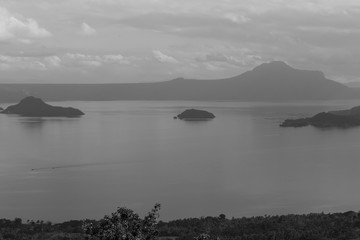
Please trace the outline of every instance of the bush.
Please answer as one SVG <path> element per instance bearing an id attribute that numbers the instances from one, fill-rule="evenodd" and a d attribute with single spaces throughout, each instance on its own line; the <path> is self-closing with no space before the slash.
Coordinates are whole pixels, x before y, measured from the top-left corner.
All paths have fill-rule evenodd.
<path id="1" fill-rule="evenodd" d="M 130 209 L 124 207 L 118 208 L 116 212 L 112 213 L 111 216 L 106 215 L 105 217 L 98 222 L 89 221 L 85 221 L 83 227 L 84 231 L 89 239 L 94 240 L 153 240 L 158 236 L 157 225 L 159 216 L 160 204 L 156 204 L 152 210 L 142 219 L 135 213 Z"/>

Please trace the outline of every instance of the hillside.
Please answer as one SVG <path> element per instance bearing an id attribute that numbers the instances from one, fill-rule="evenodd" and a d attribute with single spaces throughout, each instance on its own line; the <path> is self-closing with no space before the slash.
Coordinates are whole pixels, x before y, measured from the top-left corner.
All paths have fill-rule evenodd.
<path id="1" fill-rule="evenodd" d="M 17 101 L 27 95 L 33 95 L 42 98 L 47 101 L 78 100 L 92 100 L 96 101 L 111 100 L 213 100 L 267 101 L 320 100 L 360 98 L 359 90 L 353 89 L 334 81 L 327 79 L 322 72 L 295 69 L 282 62 L 273 62 L 260 65 L 252 70 L 231 78 L 215 80 L 198 80 L 178 78 L 170 81 L 150 83 L 97 84 L 0 84 L 0 102 L 7 102 Z"/>

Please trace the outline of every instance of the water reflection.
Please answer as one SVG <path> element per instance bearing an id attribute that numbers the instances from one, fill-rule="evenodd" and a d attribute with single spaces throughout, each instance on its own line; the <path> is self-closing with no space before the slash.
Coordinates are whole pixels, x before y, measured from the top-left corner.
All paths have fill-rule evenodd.
<path id="1" fill-rule="evenodd" d="M 214 121 L 214 119 L 182 119 L 184 120 L 180 120 L 187 124 L 204 124 L 208 123 L 212 121 Z"/>
<path id="2" fill-rule="evenodd" d="M 18 117 L 18 122 L 23 126 L 26 128 L 31 129 L 29 130 L 38 129 L 43 127 L 47 124 L 52 123 L 60 124 L 58 123 L 66 123 L 70 122 L 77 121 L 81 118 L 77 117 L 73 117 L 71 118 L 65 117 L 23 117 Z"/>

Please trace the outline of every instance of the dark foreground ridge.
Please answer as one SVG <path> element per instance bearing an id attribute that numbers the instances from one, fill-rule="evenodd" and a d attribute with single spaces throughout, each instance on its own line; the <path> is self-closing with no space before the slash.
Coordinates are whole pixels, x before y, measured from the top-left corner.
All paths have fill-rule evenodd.
<path id="1" fill-rule="evenodd" d="M 10 106 L 5 109 L 0 113 L 9 114 L 18 114 L 24 116 L 50 117 L 75 117 L 80 116 L 85 114 L 78 109 L 67 107 L 52 106 L 45 103 L 42 99 L 30 96 L 21 100 L 18 104 Z"/>
<path id="2" fill-rule="evenodd" d="M 214 114 L 204 110 L 190 109 L 188 109 L 186 110 L 180 114 L 174 117 L 175 119 L 188 120 L 208 120 L 216 118 Z"/>
<path id="3" fill-rule="evenodd" d="M 155 226 L 157 230 L 158 240 L 174 239 L 179 240 L 266 240 L 270 239 L 285 240 L 311 240 L 360 239 L 360 212 L 348 211 L 350 212 L 325 214 L 326 213 L 313 213 L 301 215 L 296 215 L 292 214 L 286 215 L 233 218 L 227 218 L 224 214 L 214 217 L 189 218 L 170 221 L 168 222 L 159 221 Z M 76 239 L 81 240 L 89 239 L 85 233 L 83 228 L 85 221 L 75 220 L 54 224 L 50 222 L 38 221 L 22 221 L 19 217 L 13 220 L 0 219 L 0 239 L 65 239 L 72 240 Z M 102 219 L 101 221 L 89 220 L 94 226 L 107 226 Z M 92 239 L 136 239 L 134 238 L 107 238 L 89 238 Z M 124 221 L 128 226 L 132 226 L 132 221 Z M 146 240 L 140 236 L 137 240 Z M 111 216 L 108 220 L 114 220 Z M 198 238 L 202 235 L 205 238 Z M 112 233 L 108 228 L 108 233 Z M 149 240 L 157 240 L 152 238 Z"/>
<path id="4" fill-rule="evenodd" d="M 312 126 L 320 128 L 327 128 L 331 127 L 346 128 L 358 126 L 360 125 L 360 106 L 345 110 L 324 112 L 317 114 L 312 117 L 308 118 L 292 119 L 287 119 L 279 125 L 282 127 L 302 127 L 311 125 Z"/>

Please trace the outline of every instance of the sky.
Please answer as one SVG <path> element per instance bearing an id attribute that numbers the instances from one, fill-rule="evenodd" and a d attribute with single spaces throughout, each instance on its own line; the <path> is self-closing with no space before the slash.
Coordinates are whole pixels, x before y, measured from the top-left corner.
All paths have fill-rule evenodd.
<path id="1" fill-rule="evenodd" d="M 360 0 L 354 0 L 113 0 L 0 0 L 0 83 L 101 83 L 146 82 L 163 81 L 181 77 L 193 79 L 218 79 L 238 75 L 262 63 L 277 60 L 284 61 L 296 68 L 323 71 L 328 78 L 341 82 L 360 81 Z"/>

